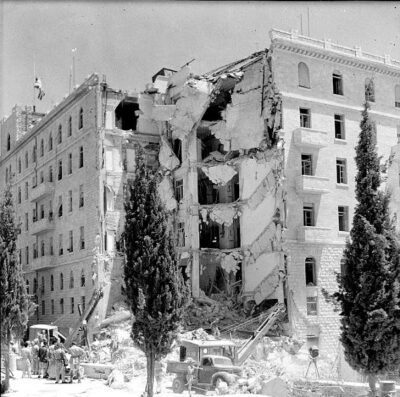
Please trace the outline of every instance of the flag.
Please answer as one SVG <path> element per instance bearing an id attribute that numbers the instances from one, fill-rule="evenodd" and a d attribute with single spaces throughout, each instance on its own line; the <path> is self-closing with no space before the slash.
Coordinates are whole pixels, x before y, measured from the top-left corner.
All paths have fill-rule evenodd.
<path id="1" fill-rule="evenodd" d="M 41 100 L 42 100 L 45 95 L 45 93 L 43 89 L 42 88 L 42 84 L 41 80 L 37 77 L 35 78 L 34 89 L 38 89 L 38 99 Z"/>

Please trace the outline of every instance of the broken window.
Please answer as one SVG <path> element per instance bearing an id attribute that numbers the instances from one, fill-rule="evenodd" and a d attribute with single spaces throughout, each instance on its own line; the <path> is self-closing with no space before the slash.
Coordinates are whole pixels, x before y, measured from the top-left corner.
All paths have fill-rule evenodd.
<path id="1" fill-rule="evenodd" d="M 221 186 L 212 183 L 212 181 L 206 176 L 202 170 L 198 170 L 198 200 L 199 204 L 204 205 L 222 203 L 230 203 L 236 201 L 239 197 L 239 177 L 237 173 L 230 181 L 228 181 L 225 185 Z"/>
<path id="2" fill-rule="evenodd" d="M 200 234 L 200 248 L 220 248 L 220 233 L 219 229 L 220 229 L 218 224 L 214 222 L 210 222 L 207 224 L 203 222 L 199 224 Z"/>
<path id="3" fill-rule="evenodd" d="M 343 80 L 342 75 L 338 72 L 334 72 L 332 76 L 333 88 L 333 94 L 342 95 L 343 95 Z"/>
<path id="4" fill-rule="evenodd" d="M 129 98 L 127 97 L 119 103 L 115 110 L 115 126 L 120 129 L 125 130 L 136 130 L 137 121 L 138 117 L 136 114 L 139 109 L 139 106 L 136 98 Z"/>
<path id="5" fill-rule="evenodd" d="M 306 286 L 315 286 L 317 285 L 316 272 L 316 266 L 315 259 L 311 257 L 307 257 L 305 261 L 305 272 Z"/>
<path id="6" fill-rule="evenodd" d="M 300 87 L 306 88 L 310 88 L 310 79 L 308 66 L 303 62 L 300 62 L 298 65 L 298 83 Z"/>
<path id="7" fill-rule="evenodd" d="M 313 174 L 312 159 L 312 155 L 310 154 L 302 154 L 301 157 L 301 163 L 302 175 L 307 175 L 312 176 Z"/>
<path id="8" fill-rule="evenodd" d="M 310 109 L 304 108 L 300 108 L 300 127 L 305 128 L 311 128 L 311 113 Z"/>
<path id="9" fill-rule="evenodd" d="M 230 83 L 231 87 L 226 87 L 223 91 L 221 90 L 214 100 L 210 105 L 204 114 L 203 119 L 201 120 L 212 121 L 217 121 L 223 119 L 222 115 L 222 111 L 226 109 L 227 104 L 231 102 L 231 94 L 229 89 L 233 88 L 235 84 L 235 80 L 231 79 L 226 79 L 225 85 Z M 228 80 L 232 80 L 232 82 L 228 82 Z"/>
<path id="10" fill-rule="evenodd" d="M 211 133 L 209 126 L 203 124 L 198 127 L 197 132 L 197 137 L 199 140 L 200 149 L 199 147 L 199 155 L 201 155 L 201 159 L 203 160 L 210 156 L 211 156 L 216 160 L 223 160 L 223 156 L 227 153 L 224 149 L 224 145 Z"/>
<path id="11" fill-rule="evenodd" d="M 173 150 L 175 155 L 176 155 L 180 162 L 182 162 L 182 142 L 180 139 L 176 139 L 174 140 L 173 141 Z"/>

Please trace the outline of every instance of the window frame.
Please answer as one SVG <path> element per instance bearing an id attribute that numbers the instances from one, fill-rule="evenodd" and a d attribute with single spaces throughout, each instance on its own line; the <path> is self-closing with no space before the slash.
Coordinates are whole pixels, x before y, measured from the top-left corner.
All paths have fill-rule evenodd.
<path id="1" fill-rule="evenodd" d="M 336 182 L 337 184 L 346 185 L 348 184 L 347 165 L 347 160 L 342 158 L 336 158 Z"/>
<path id="2" fill-rule="evenodd" d="M 305 62 L 299 62 L 298 65 L 298 86 L 302 88 L 310 89 L 311 88 L 310 79 L 309 67 L 308 66 Z"/>
<path id="3" fill-rule="evenodd" d="M 312 154 L 304 153 L 302 153 L 301 156 L 301 171 L 303 176 L 312 176 L 314 175 L 313 164 L 313 158 Z M 306 156 L 310 157 L 307 160 Z"/>
<path id="4" fill-rule="evenodd" d="M 312 203 L 303 203 L 303 226 L 308 227 L 314 227 L 315 225 L 315 211 L 314 204 Z M 310 224 L 307 224 L 307 214 L 310 214 Z"/>
<path id="5" fill-rule="evenodd" d="M 305 108 L 301 107 L 299 108 L 300 124 L 300 128 L 307 128 L 311 129 L 312 124 L 311 121 L 311 109 L 309 108 Z"/>
<path id="6" fill-rule="evenodd" d="M 340 205 L 342 206 L 338 206 L 338 228 L 339 232 L 349 232 L 349 208 L 348 206 Z"/>
<path id="7" fill-rule="evenodd" d="M 344 92 L 343 75 L 342 73 L 338 71 L 334 71 L 332 74 L 332 79 L 333 89 L 332 93 L 335 95 L 337 95 L 344 96 Z"/>

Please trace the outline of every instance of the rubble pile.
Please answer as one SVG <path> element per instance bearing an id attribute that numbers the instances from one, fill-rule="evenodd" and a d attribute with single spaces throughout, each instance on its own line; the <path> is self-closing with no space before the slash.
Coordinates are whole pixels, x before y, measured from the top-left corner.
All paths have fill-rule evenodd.
<path id="1" fill-rule="evenodd" d="M 244 321 L 246 317 L 240 305 L 233 299 L 228 297 L 224 294 L 212 294 L 211 297 L 207 297 L 203 291 L 201 291 L 200 297 L 194 299 L 188 309 L 184 321 L 186 329 L 191 330 L 200 328 L 209 329 L 216 327 L 220 329 L 225 328 L 235 323 L 239 323 Z"/>

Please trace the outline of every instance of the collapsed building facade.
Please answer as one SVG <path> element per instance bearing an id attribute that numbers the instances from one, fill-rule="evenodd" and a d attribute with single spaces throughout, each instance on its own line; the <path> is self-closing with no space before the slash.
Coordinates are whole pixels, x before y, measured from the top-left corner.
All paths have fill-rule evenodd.
<path id="1" fill-rule="evenodd" d="M 124 184 L 133 176 L 135 161 L 135 143 L 145 146 L 149 164 L 159 168 L 164 176 L 158 189 L 171 217 L 181 269 L 195 297 L 224 294 L 242 303 L 248 312 L 255 305 L 271 306 L 276 302 L 285 303 L 288 315 L 287 332 L 305 339 L 309 345 L 318 345 L 324 354 L 340 355 L 339 317 L 332 304 L 323 298 L 323 291 L 332 292 L 336 289 L 336 273 L 343 271 L 342 254 L 349 232 L 355 204 L 355 177 L 354 148 L 357 143 L 363 103 L 367 97 L 371 105 L 370 114 L 376 123 L 378 151 L 386 165 L 387 187 L 392 192 L 391 211 L 400 220 L 399 161 L 400 109 L 400 62 L 354 49 L 288 32 L 272 30 L 270 48 L 200 76 L 192 74 L 188 66 L 179 70 L 161 69 L 142 94 L 112 90 L 97 74 L 92 76 L 47 115 L 15 109 L 13 115 L 1 124 L 0 188 L 11 180 L 16 198 L 17 218 L 22 227 L 17 242 L 29 292 L 34 294 L 39 307 L 31 323 L 55 323 L 67 331 L 77 316 L 77 299 L 83 307 L 93 291 L 102 286 L 106 294 L 97 308 L 92 322 L 98 323 L 121 297 L 122 261 L 115 247 L 123 227 Z"/>

